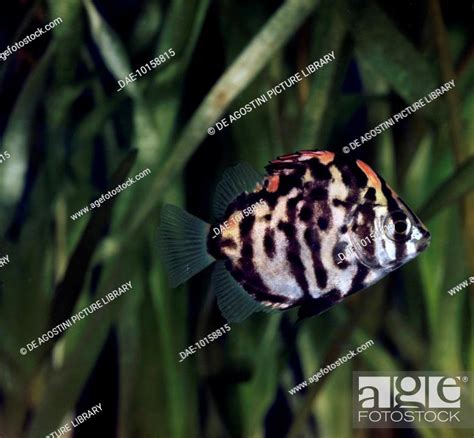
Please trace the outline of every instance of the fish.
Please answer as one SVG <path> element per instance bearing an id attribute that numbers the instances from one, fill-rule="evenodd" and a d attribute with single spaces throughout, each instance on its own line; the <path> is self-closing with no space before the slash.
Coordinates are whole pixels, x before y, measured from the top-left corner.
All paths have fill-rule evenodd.
<path id="1" fill-rule="evenodd" d="M 427 228 L 409 207 L 378 173 L 363 161 L 325 150 L 304 150 L 276 157 L 265 168 L 267 174 L 263 177 L 244 162 L 227 170 L 217 187 L 214 203 L 214 220 L 208 223 L 175 206 L 164 204 L 158 234 L 158 243 L 172 288 L 176 287 L 210 265 L 216 264 L 211 278 L 217 298 L 217 303 L 224 317 L 230 322 L 241 322 L 255 312 L 279 312 L 298 307 L 298 317 L 302 319 L 320 314 L 350 296 L 369 287 L 388 274 L 416 257 L 428 247 L 431 236 Z"/>

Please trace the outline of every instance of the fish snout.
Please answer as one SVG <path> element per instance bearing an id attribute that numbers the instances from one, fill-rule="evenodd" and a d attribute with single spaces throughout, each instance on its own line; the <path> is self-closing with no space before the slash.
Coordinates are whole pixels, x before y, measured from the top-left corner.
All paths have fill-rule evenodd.
<path id="1" fill-rule="evenodd" d="M 429 245 L 430 244 L 431 236 L 430 232 L 428 230 L 424 229 L 425 230 L 421 230 L 422 236 L 418 241 L 416 244 L 416 248 L 417 252 L 421 252 L 425 250 Z"/>

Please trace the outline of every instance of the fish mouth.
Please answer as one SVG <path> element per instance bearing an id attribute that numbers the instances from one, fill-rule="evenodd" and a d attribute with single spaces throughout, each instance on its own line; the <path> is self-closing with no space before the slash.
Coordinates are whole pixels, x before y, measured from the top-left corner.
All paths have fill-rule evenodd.
<path id="1" fill-rule="evenodd" d="M 416 244 L 416 249 L 418 253 L 422 252 L 423 251 L 429 246 L 431 239 L 431 235 L 429 231 L 427 230 L 423 230 L 422 233 L 422 237 Z"/>

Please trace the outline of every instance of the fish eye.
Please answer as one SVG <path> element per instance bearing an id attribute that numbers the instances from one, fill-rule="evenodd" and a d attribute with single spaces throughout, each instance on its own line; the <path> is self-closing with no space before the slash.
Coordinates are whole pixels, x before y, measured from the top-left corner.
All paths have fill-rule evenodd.
<path id="1" fill-rule="evenodd" d="M 395 222 L 395 232 L 398 234 L 404 234 L 406 231 L 408 227 L 406 221 L 397 220 L 399 221 Z"/>
<path id="2" fill-rule="evenodd" d="M 411 234 L 412 221 L 410 219 L 406 214 L 401 211 L 396 211 L 388 214 L 384 221 L 383 228 L 385 233 L 391 240 L 398 241 L 403 241 L 408 240 Z"/>

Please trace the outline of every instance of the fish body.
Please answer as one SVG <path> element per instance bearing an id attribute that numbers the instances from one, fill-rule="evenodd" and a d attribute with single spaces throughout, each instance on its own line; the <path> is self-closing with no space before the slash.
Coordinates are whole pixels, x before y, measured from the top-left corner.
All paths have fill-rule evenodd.
<path id="1" fill-rule="evenodd" d="M 391 189 L 383 179 L 364 162 L 326 151 L 302 151 L 278 157 L 266 166 L 267 173 L 262 182 L 256 183 L 253 190 L 243 192 L 231 200 L 220 220 L 209 227 L 206 238 L 206 251 L 213 260 L 221 260 L 232 277 L 252 299 L 269 309 L 285 310 L 300 305 L 300 315 L 305 316 L 320 313 L 346 297 L 366 288 L 416 256 L 427 247 L 430 237 L 428 230 L 397 194 Z"/>

